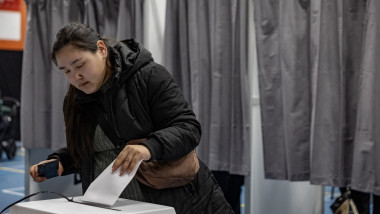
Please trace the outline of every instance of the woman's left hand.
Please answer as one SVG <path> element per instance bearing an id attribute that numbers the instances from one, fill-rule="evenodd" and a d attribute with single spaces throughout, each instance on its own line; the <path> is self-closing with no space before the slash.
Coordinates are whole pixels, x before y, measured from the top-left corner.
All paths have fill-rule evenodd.
<path id="1" fill-rule="evenodd" d="M 116 159 L 112 167 L 112 172 L 116 171 L 120 166 L 121 168 L 120 175 L 122 175 L 126 172 L 130 173 L 135 167 L 137 163 L 141 160 L 149 160 L 151 159 L 151 155 L 150 151 L 146 146 L 142 145 L 130 145 L 135 143 L 135 141 L 137 141 L 141 142 L 141 140 L 145 141 L 147 139 L 143 139 L 139 140 L 135 140 L 129 141 L 122 151 L 120 153 Z"/>

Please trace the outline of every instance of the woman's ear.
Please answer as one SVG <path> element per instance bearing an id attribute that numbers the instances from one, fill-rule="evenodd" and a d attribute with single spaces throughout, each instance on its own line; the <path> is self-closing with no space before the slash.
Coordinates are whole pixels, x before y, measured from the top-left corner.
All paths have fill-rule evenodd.
<path id="1" fill-rule="evenodd" d="M 98 50 L 102 56 L 107 57 L 108 51 L 107 52 L 107 48 L 106 46 L 102 40 L 98 40 L 97 42 L 97 46 Z"/>

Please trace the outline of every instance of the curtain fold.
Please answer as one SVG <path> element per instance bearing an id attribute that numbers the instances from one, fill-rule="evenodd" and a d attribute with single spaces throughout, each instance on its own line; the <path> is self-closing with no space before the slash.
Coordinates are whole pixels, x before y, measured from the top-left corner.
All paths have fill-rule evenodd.
<path id="1" fill-rule="evenodd" d="M 123 40 L 132 37 L 141 42 L 143 38 L 143 9 L 144 1 L 138 0 L 130 0 L 126 1 L 122 0 L 84 0 L 85 9 L 84 10 L 84 23 L 96 29 L 99 34 L 112 39 Z"/>
<path id="2" fill-rule="evenodd" d="M 320 11 L 320 14 L 311 17 L 311 27 L 312 31 L 311 41 L 312 47 L 316 47 L 311 52 L 311 59 L 313 110 L 313 116 L 311 141 L 313 148 L 311 159 L 313 160 L 311 167 L 311 183 L 344 186 L 350 183 L 353 166 L 354 141 L 356 130 L 356 124 L 358 100 L 358 89 L 361 71 L 360 67 L 362 59 L 363 47 L 363 36 L 366 8 L 366 1 L 340 1 L 334 2 L 321 0 L 319 4 L 311 3 L 311 10 Z"/>
<path id="3" fill-rule="evenodd" d="M 50 62 L 48 54 L 50 49 L 49 41 L 51 41 L 50 34 L 50 22 L 51 12 L 49 9 L 51 2 L 34 1 L 26 0 L 27 8 L 27 21 L 22 71 L 21 96 L 21 137 L 24 147 L 29 148 L 33 147 L 40 148 L 51 144 L 51 112 L 50 108 L 51 100 L 51 73 Z"/>
<path id="4" fill-rule="evenodd" d="M 378 11 L 380 8 L 380 2 L 375 0 L 371 0 L 367 2 L 366 12 L 363 45 L 361 68 L 359 76 L 360 78 L 358 89 L 358 98 L 356 132 L 355 131 L 353 162 L 351 181 L 352 188 L 366 192 L 371 192 L 377 195 L 380 195 L 380 119 L 380 100 L 379 96 L 380 92 L 380 75 L 379 71 L 380 65 L 380 18 Z"/>
<path id="5" fill-rule="evenodd" d="M 202 138 L 197 150 L 199 156 L 212 170 L 227 171 L 233 174 L 248 175 L 250 166 L 249 148 L 249 91 L 247 66 L 248 42 L 248 0 L 227 0 L 219 1 L 213 0 L 209 1 L 193 0 L 182 1 L 168 0 L 166 11 L 166 23 L 164 43 L 164 64 L 172 74 L 183 91 L 186 98 L 192 106 L 202 126 Z"/>
<path id="6" fill-rule="evenodd" d="M 265 177 L 273 179 L 296 180 L 309 180 L 313 184 L 339 186 L 351 185 L 353 189 L 380 194 L 380 158 L 374 155 L 379 151 L 379 135 L 375 132 L 380 120 L 377 110 L 377 96 L 379 89 L 375 82 L 379 77 L 375 71 L 378 65 L 379 34 L 375 23 L 379 23 L 380 17 L 374 11 L 380 10 L 380 3 L 374 0 L 364 1 L 340 1 L 318 0 L 312 1 L 290 0 L 285 2 L 278 0 L 267 1 L 263 0 L 253 0 L 255 11 L 255 26 L 257 34 L 256 38 L 258 49 L 260 97 L 264 150 Z"/>
<path id="7" fill-rule="evenodd" d="M 260 100 L 264 149 L 265 177 L 273 179 L 305 180 L 309 178 L 310 156 L 310 145 L 309 141 L 310 135 L 311 112 L 310 93 L 310 75 L 308 71 L 309 61 L 307 53 L 309 49 L 308 40 L 308 11 L 297 0 L 283 1 L 278 0 L 270 1 L 254 0 L 254 7 L 255 23 L 258 57 Z"/>
<path id="8" fill-rule="evenodd" d="M 64 96 L 66 92 L 68 84 L 64 76 L 55 66 L 50 59 L 50 50 L 56 34 L 60 27 L 70 22 L 79 22 L 88 24 L 98 30 L 100 34 L 112 39 L 125 39 L 133 37 L 141 41 L 143 25 L 142 18 L 142 6 L 144 1 L 134 0 L 129 2 L 128 6 L 135 6 L 132 8 L 118 10 L 123 1 L 89 0 L 25 0 L 27 7 L 27 21 L 25 43 L 22 67 L 21 98 L 21 139 L 25 148 L 47 148 L 56 149 L 66 145 L 62 105 Z M 125 21 L 126 17 L 136 20 L 132 24 Z M 128 23 L 123 25 L 119 23 Z"/>
<path id="9" fill-rule="evenodd" d="M 129 37 L 133 37 L 144 44 L 143 37 L 144 33 L 143 22 L 143 17 L 144 1 L 138 0 L 132 0 L 127 1 L 121 0 L 118 5 L 119 11 L 117 22 L 117 26 L 116 39 L 119 40 L 123 40 Z M 125 27 L 127 26 L 135 26 L 133 27 Z"/>

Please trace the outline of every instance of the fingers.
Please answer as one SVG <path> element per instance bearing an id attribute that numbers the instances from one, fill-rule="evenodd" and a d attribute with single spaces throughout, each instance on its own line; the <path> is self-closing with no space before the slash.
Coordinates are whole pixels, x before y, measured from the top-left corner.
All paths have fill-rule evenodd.
<path id="1" fill-rule="evenodd" d="M 61 176 L 64 170 L 62 165 L 60 161 L 59 164 L 59 166 L 57 174 L 59 175 L 57 176 Z"/>
<path id="2" fill-rule="evenodd" d="M 144 146 L 142 145 L 127 145 L 118 156 L 115 161 L 112 167 L 112 172 L 116 171 L 120 166 L 120 175 L 122 175 L 127 172 L 127 173 L 131 173 L 135 167 L 137 163 L 141 160 L 149 160 L 151 157 L 150 151 Z"/>
<path id="3" fill-rule="evenodd" d="M 38 183 L 40 183 L 45 181 L 48 179 L 45 177 L 37 177 L 32 180 Z"/>
<path id="4" fill-rule="evenodd" d="M 44 177 L 39 177 L 38 174 L 38 164 L 34 165 L 30 168 L 30 174 L 32 178 L 35 182 L 42 182 L 46 180 L 48 178 Z M 39 163 L 40 164 L 43 162 Z"/>
<path id="5" fill-rule="evenodd" d="M 30 169 L 30 174 L 34 181 L 39 182 L 40 182 L 44 181 L 43 177 L 38 177 L 38 167 L 37 165 L 33 165 Z"/>
<path id="6" fill-rule="evenodd" d="M 136 158 L 133 157 L 136 155 L 129 153 L 125 159 L 123 164 L 121 166 L 120 175 L 122 175 L 126 172 L 131 173 L 134 168 L 134 166 L 137 164 L 134 164 Z"/>
<path id="7" fill-rule="evenodd" d="M 127 152 L 126 150 L 125 152 L 125 148 L 124 148 L 117 157 L 112 167 L 112 172 L 116 171 L 124 162 L 126 158 Z"/>
<path id="8" fill-rule="evenodd" d="M 35 182 L 42 182 L 48 179 L 46 177 L 42 177 L 38 176 L 38 165 L 49 162 L 56 160 L 57 159 L 53 159 L 49 160 L 41 161 L 41 162 L 30 167 L 30 175 Z M 59 161 L 59 167 L 58 172 L 57 172 L 59 176 L 61 176 L 64 170 L 62 165 Z"/>
<path id="9" fill-rule="evenodd" d="M 133 162 L 134 158 L 138 158 L 136 154 L 137 153 L 139 153 L 135 150 L 135 146 L 129 145 L 122 150 L 116 159 L 112 168 L 112 170 L 113 172 L 117 170 L 121 166 L 120 175 L 123 175 L 128 169 L 128 173 L 129 173 L 134 169 L 132 168 L 131 167 L 131 163 Z"/>

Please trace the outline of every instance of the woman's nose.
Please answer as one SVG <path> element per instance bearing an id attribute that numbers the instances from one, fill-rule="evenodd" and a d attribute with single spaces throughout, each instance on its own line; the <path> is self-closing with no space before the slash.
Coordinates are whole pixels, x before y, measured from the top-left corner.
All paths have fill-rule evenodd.
<path id="1" fill-rule="evenodd" d="M 79 72 L 75 72 L 75 79 L 79 80 L 83 78 L 83 75 Z"/>

